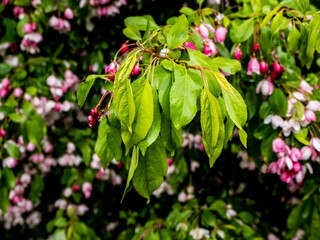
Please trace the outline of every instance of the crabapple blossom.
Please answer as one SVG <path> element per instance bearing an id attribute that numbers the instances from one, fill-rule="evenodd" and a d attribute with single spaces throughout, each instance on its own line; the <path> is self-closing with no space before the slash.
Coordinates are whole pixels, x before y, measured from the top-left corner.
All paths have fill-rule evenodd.
<path id="1" fill-rule="evenodd" d="M 260 74 L 259 62 L 258 61 L 254 56 L 249 62 L 248 65 L 247 71 L 247 75 L 252 75 L 253 73 Z"/>
<path id="2" fill-rule="evenodd" d="M 223 43 L 226 37 L 226 35 L 228 31 L 226 28 L 220 26 L 216 29 L 214 38 L 216 42 L 221 43 Z"/>

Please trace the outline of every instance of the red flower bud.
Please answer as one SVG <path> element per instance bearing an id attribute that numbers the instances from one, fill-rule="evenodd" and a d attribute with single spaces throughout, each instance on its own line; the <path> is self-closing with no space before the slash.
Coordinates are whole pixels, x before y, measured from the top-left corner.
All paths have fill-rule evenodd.
<path id="1" fill-rule="evenodd" d="M 235 58 L 235 59 L 240 60 L 242 56 L 242 52 L 240 46 L 238 46 L 235 51 L 235 56 L 234 54 Z"/>
<path id="2" fill-rule="evenodd" d="M 260 69 L 260 73 L 263 74 L 267 74 L 269 70 L 268 66 L 266 62 L 263 61 L 265 60 L 261 60 L 259 67 Z"/>
<path id="3" fill-rule="evenodd" d="M 135 65 L 131 73 L 132 75 L 132 76 L 136 77 L 139 73 L 140 69 L 139 65 Z"/>
<path id="4" fill-rule="evenodd" d="M 253 47 L 253 49 L 252 49 L 254 53 L 257 52 L 260 46 L 259 42 L 258 44 L 257 42 Z"/>
<path id="5" fill-rule="evenodd" d="M 121 45 L 120 52 L 122 54 L 123 54 L 127 52 L 128 51 L 128 47 L 126 43 L 124 43 Z"/>
<path id="6" fill-rule="evenodd" d="M 281 72 L 281 67 L 279 63 L 275 62 L 274 62 L 272 66 L 273 66 L 273 69 L 277 74 Z"/>
<path id="7" fill-rule="evenodd" d="M 74 185 L 72 189 L 73 189 L 74 192 L 78 192 L 80 189 L 81 188 L 77 185 Z"/>
<path id="8" fill-rule="evenodd" d="M 212 54 L 212 50 L 209 45 L 205 44 L 203 50 L 204 55 L 207 55 L 205 56 L 210 57 Z"/>

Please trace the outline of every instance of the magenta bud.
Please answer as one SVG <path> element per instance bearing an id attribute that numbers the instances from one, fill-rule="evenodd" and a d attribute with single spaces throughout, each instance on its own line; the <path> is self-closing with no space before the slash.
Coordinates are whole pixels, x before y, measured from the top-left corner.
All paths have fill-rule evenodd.
<path id="1" fill-rule="evenodd" d="M 184 45 L 188 48 L 195 50 L 197 50 L 197 48 L 193 43 L 189 42 L 184 42 Z"/>
<path id="2" fill-rule="evenodd" d="M 235 55 L 234 53 L 235 59 L 240 60 L 242 56 L 242 52 L 240 46 L 238 46 L 235 51 Z"/>
<path id="3" fill-rule="evenodd" d="M 210 57 L 212 54 L 212 50 L 209 45 L 205 44 L 203 50 L 204 55 L 207 55 L 205 56 Z"/>
<path id="4" fill-rule="evenodd" d="M 121 45 L 120 49 L 120 53 L 123 54 L 127 52 L 128 51 L 128 47 L 126 43 L 125 43 Z"/>
<path id="5" fill-rule="evenodd" d="M 281 72 L 281 67 L 279 63 L 275 62 L 274 62 L 272 66 L 274 71 L 278 74 Z"/>
<path id="6" fill-rule="evenodd" d="M 259 66 L 260 70 L 260 73 L 263 74 L 267 74 L 269 70 L 267 63 L 263 60 L 262 59 Z"/>
<path id="7" fill-rule="evenodd" d="M 257 52 L 260 46 L 259 42 L 258 44 L 257 42 L 253 47 L 253 49 L 252 49 L 254 53 Z"/>
<path id="8" fill-rule="evenodd" d="M 109 112 L 107 111 L 106 110 L 105 117 L 108 119 Z"/>
<path id="9" fill-rule="evenodd" d="M 56 102 L 55 107 L 54 106 L 55 111 L 60 112 L 61 108 L 60 103 Z"/>
<path id="10" fill-rule="evenodd" d="M 131 73 L 132 75 L 132 76 L 136 77 L 139 73 L 140 69 L 139 65 L 135 65 Z"/>
<path id="11" fill-rule="evenodd" d="M 77 185 L 74 185 L 72 189 L 74 192 L 78 192 L 80 189 L 81 188 Z"/>
<path id="12" fill-rule="evenodd" d="M 2 129 L 0 129 L 0 138 L 4 138 L 6 134 L 6 132 Z"/>

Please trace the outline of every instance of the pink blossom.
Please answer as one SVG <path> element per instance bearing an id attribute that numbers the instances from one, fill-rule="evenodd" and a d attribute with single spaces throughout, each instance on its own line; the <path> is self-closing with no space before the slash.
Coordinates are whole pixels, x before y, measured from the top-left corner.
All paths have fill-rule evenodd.
<path id="1" fill-rule="evenodd" d="M 218 52 L 217 48 L 213 41 L 211 40 L 207 40 L 207 44 L 208 44 L 212 51 L 213 56 L 215 56 Z"/>
<path id="2" fill-rule="evenodd" d="M 228 33 L 227 29 L 220 26 L 220 28 L 219 26 L 215 32 L 215 37 L 214 37 L 216 42 L 221 43 L 223 43 L 226 37 L 227 31 Z"/>
<path id="3" fill-rule="evenodd" d="M 36 147 L 35 144 L 34 144 L 31 142 L 29 142 L 26 148 L 28 150 L 26 151 L 33 152 L 34 151 Z"/>
<path id="4" fill-rule="evenodd" d="M 311 150 L 309 146 L 304 146 L 301 150 L 301 160 L 308 160 L 311 156 Z"/>
<path id="5" fill-rule="evenodd" d="M 247 75 L 252 75 L 253 73 L 260 74 L 259 63 L 255 57 L 254 57 L 249 61 L 247 71 Z"/>
<path id="6" fill-rule="evenodd" d="M 299 162 L 294 162 L 293 165 L 293 171 L 297 173 L 302 169 L 301 163 Z"/>
<path id="7" fill-rule="evenodd" d="M 298 91 L 292 93 L 292 95 L 298 100 L 303 102 L 306 101 L 306 98 L 304 94 L 300 92 L 296 92 Z"/>
<path id="8" fill-rule="evenodd" d="M 64 14 L 65 18 L 71 20 L 69 19 L 73 19 L 74 15 L 73 11 L 69 8 L 66 8 L 64 12 Z"/>
<path id="9" fill-rule="evenodd" d="M 64 197 L 67 198 L 71 196 L 72 194 L 72 189 L 69 187 L 65 189 L 63 193 Z"/>
<path id="10" fill-rule="evenodd" d="M 261 92 L 262 94 L 266 96 L 271 95 L 272 95 L 272 94 L 274 90 L 274 86 L 272 82 L 267 80 L 263 80 L 259 82 L 257 86 L 256 91 L 257 94 Z"/>
<path id="11" fill-rule="evenodd" d="M 15 88 L 13 91 L 13 93 L 14 97 L 18 98 L 21 97 L 22 93 L 23 95 L 23 90 L 20 88 Z"/>
<path id="12" fill-rule="evenodd" d="M 188 201 L 188 197 L 186 193 L 183 191 L 179 193 L 178 196 L 178 201 L 182 203 L 186 203 L 184 202 Z"/>
<path id="13" fill-rule="evenodd" d="M 31 181 L 31 175 L 27 173 L 25 173 L 21 175 L 20 180 L 21 183 L 24 184 L 28 185 Z"/>
<path id="14" fill-rule="evenodd" d="M 9 88 L 10 84 L 10 82 L 8 78 L 4 78 L 1 83 L 1 88 Z"/>
<path id="15" fill-rule="evenodd" d="M 320 102 L 316 100 L 312 100 L 314 101 L 309 101 L 309 102 L 306 107 L 308 109 L 312 111 L 320 111 Z"/>
<path id="16" fill-rule="evenodd" d="M 82 186 L 82 191 L 85 192 L 91 192 L 92 190 L 92 184 L 88 182 L 84 182 Z"/>
<path id="17" fill-rule="evenodd" d="M 277 173 L 277 172 L 279 168 L 277 163 L 275 162 L 271 162 L 268 168 L 268 173 L 270 173 L 270 172 L 274 174 Z"/>
<path id="18" fill-rule="evenodd" d="M 320 151 L 320 139 L 315 137 L 311 139 L 310 143 L 319 153 Z"/>
<path id="19" fill-rule="evenodd" d="M 208 29 L 205 24 L 202 23 L 201 25 L 200 23 L 199 32 L 202 37 L 202 38 L 207 39 L 209 37 L 209 33 Z"/>
<path id="20" fill-rule="evenodd" d="M 276 139 L 274 139 L 272 143 L 272 148 L 273 152 L 277 153 L 280 152 L 285 152 L 285 150 L 286 146 L 284 141 L 282 139 L 278 138 Z"/>
<path id="21" fill-rule="evenodd" d="M 304 114 L 305 118 L 306 121 L 309 122 L 316 122 L 317 118 L 316 120 L 316 116 L 314 112 L 310 110 L 306 109 Z"/>
<path id="22" fill-rule="evenodd" d="M 273 116 L 271 121 L 273 129 L 275 129 L 279 127 L 283 128 L 282 127 L 284 122 L 282 118 L 280 116 L 276 115 L 274 116 Z"/>
<path id="23" fill-rule="evenodd" d="M 14 168 L 18 163 L 18 161 L 12 157 L 10 157 L 12 156 L 8 157 L 3 160 L 3 167 Z"/>
<path id="24" fill-rule="evenodd" d="M 32 28 L 32 27 L 30 23 L 26 23 L 23 28 L 23 31 L 26 33 L 31 33 L 33 31 Z"/>
<path id="25" fill-rule="evenodd" d="M 313 93 L 312 90 L 313 92 L 313 88 L 304 80 L 302 80 L 299 86 L 300 90 L 304 92 L 307 92 L 311 94 Z"/>
<path id="26" fill-rule="evenodd" d="M 291 150 L 290 159 L 291 157 L 292 161 L 297 162 L 297 161 L 302 159 L 302 155 L 301 151 L 297 148 L 292 148 Z"/>

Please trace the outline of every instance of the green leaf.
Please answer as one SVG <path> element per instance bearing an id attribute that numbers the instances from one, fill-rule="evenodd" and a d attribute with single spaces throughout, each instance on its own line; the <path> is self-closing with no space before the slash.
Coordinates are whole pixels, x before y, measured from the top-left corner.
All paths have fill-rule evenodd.
<path id="1" fill-rule="evenodd" d="M 107 131 L 107 145 L 112 153 L 115 159 L 118 161 L 121 159 L 122 155 L 122 149 L 121 145 L 122 141 L 121 137 L 121 133 L 120 129 L 112 126 L 110 126 Z"/>
<path id="2" fill-rule="evenodd" d="M 139 148 L 144 156 L 147 149 L 151 144 L 155 142 L 159 135 L 161 127 L 161 120 L 160 107 L 159 105 L 157 92 L 155 88 L 152 88 L 153 99 L 154 107 L 154 111 L 153 122 L 145 139 L 138 144 Z"/>
<path id="3" fill-rule="evenodd" d="M 132 83 L 132 86 L 135 105 L 135 119 L 132 126 L 132 143 L 136 145 L 140 142 L 146 137 L 151 126 L 153 122 L 154 108 L 152 91 L 148 79 L 142 78 Z"/>
<path id="4" fill-rule="evenodd" d="M 229 74 L 234 74 L 239 71 L 241 71 L 241 64 L 238 60 L 225 58 L 219 57 L 217 57 L 212 59 L 215 64 L 221 69 L 225 72 Z"/>
<path id="5" fill-rule="evenodd" d="M 32 119 L 26 121 L 26 126 L 28 139 L 33 143 L 40 149 L 41 149 L 41 144 L 42 140 L 46 134 L 47 130 L 46 124 L 44 120 L 38 115 L 34 115 L 36 116 Z"/>
<path id="6" fill-rule="evenodd" d="M 218 102 L 214 96 L 210 92 L 207 88 L 204 88 L 201 95 L 201 114 L 200 118 L 202 131 L 202 140 L 205 147 L 206 152 L 209 157 L 210 167 L 212 167 L 222 150 L 224 143 L 225 132 L 223 120 L 221 114 L 221 110 Z M 219 146 L 216 145 L 219 143 Z"/>
<path id="7" fill-rule="evenodd" d="M 99 124 L 98 132 L 98 136 L 97 140 L 95 144 L 95 151 L 100 160 L 103 167 L 105 168 L 109 162 L 111 162 L 114 156 L 108 144 L 108 133 L 110 133 L 110 127 L 107 122 L 107 120 L 104 116 Z M 116 137 L 116 141 L 118 142 L 118 136 L 113 136 L 111 137 Z M 110 142 L 114 141 L 112 140 L 112 138 Z M 121 137 L 120 140 L 121 142 Z M 115 144 L 117 143 L 112 143 Z"/>
<path id="8" fill-rule="evenodd" d="M 19 159 L 21 158 L 21 154 L 19 149 L 18 146 L 15 146 L 17 145 L 11 142 L 6 142 L 6 149 L 9 155 L 15 159 Z"/>
<path id="9" fill-rule="evenodd" d="M 160 135 L 163 143 L 166 148 L 169 152 L 173 152 L 176 148 L 181 146 L 183 142 L 183 140 L 182 129 L 176 129 L 172 123 L 171 121 L 167 120 L 167 119 L 164 114 L 162 114 L 161 119 L 161 130 Z"/>
<path id="10" fill-rule="evenodd" d="M 169 118 L 170 120 L 170 103 L 169 99 L 170 93 L 172 86 L 172 80 L 173 76 L 172 72 L 164 70 L 162 72 L 161 70 L 161 75 L 162 79 L 159 84 L 159 101 L 163 111 L 168 120 Z"/>
<path id="11" fill-rule="evenodd" d="M 135 104 L 129 77 L 134 66 L 136 62 L 136 56 L 134 52 L 133 54 L 126 59 L 124 63 L 122 63 L 115 77 L 114 88 L 114 98 L 113 102 L 114 104 L 115 110 L 120 120 L 128 129 L 131 134 L 132 132 L 132 124 L 134 120 L 135 116 Z"/>
<path id="12" fill-rule="evenodd" d="M 174 49 L 182 45 L 188 39 L 189 23 L 185 15 L 181 14 L 183 15 L 180 15 L 177 21 L 172 27 L 169 31 L 167 35 L 167 40 L 169 50 L 170 49 Z"/>
<path id="13" fill-rule="evenodd" d="M 297 205 L 299 206 L 294 207 L 289 216 L 287 219 L 287 226 L 291 231 L 296 232 L 298 229 L 301 223 L 300 218 L 301 220 L 301 212 L 302 204 Z"/>
<path id="14" fill-rule="evenodd" d="M 313 57 L 315 50 L 317 42 L 320 32 L 320 16 L 315 16 L 317 17 L 313 17 L 310 24 L 310 28 L 308 34 L 308 43 L 306 51 L 307 56 L 313 59 Z M 308 62 L 307 63 L 307 67 L 310 68 L 312 61 Z"/>
<path id="15" fill-rule="evenodd" d="M 11 189 L 15 186 L 16 180 L 16 178 L 12 169 L 5 167 L 1 173 L 1 186 L 3 186 L 7 188 Z"/>
<path id="16" fill-rule="evenodd" d="M 149 22 L 149 26 L 151 30 L 159 28 L 159 27 L 155 22 L 151 16 L 147 15 L 145 16 L 140 16 L 128 17 L 124 20 L 126 27 L 130 26 L 134 26 L 140 30 L 141 31 L 145 31 L 147 30 L 148 20 Z"/>
<path id="17" fill-rule="evenodd" d="M 135 172 L 138 165 L 139 159 L 139 148 L 136 146 L 133 147 L 132 155 L 130 163 L 129 171 L 126 185 L 125 189 L 124 194 L 121 201 L 122 202 L 125 196 L 125 194 L 128 188 L 133 177 Z"/>
<path id="18" fill-rule="evenodd" d="M 282 5 L 277 5 L 279 6 L 274 7 L 272 11 L 270 13 L 269 12 L 267 16 L 265 16 L 260 26 L 260 30 L 261 29 L 266 25 L 268 24 L 268 23 L 271 19 L 276 13 Z"/>
<path id="19" fill-rule="evenodd" d="M 5 33 L 1 39 L 1 42 L 15 42 L 16 26 L 16 21 L 13 19 L 8 18 L 4 18 L 3 17 L 2 22 L 5 27 Z"/>
<path id="20" fill-rule="evenodd" d="M 257 112 L 260 105 L 261 101 L 257 94 L 256 95 L 256 90 L 254 86 L 251 85 L 247 90 L 245 96 L 245 100 L 248 110 L 248 120 L 249 120 L 255 116 Z"/>
<path id="21" fill-rule="evenodd" d="M 273 131 L 273 130 L 270 124 L 265 124 L 262 122 L 259 126 L 255 128 L 253 135 L 256 138 L 260 140 L 266 139 Z"/>
<path id="22" fill-rule="evenodd" d="M 239 134 L 240 140 L 242 144 L 246 149 L 247 147 L 247 134 L 242 128 L 240 129 L 239 130 Z"/>
<path id="23" fill-rule="evenodd" d="M 216 224 L 217 219 L 215 218 L 217 218 L 211 211 L 207 210 L 203 210 L 201 214 L 201 221 L 202 225 L 204 225 L 206 227 L 214 227 Z"/>
<path id="24" fill-rule="evenodd" d="M 309 130 L 306 126 L 306 128 L 301 128 L 299 132 L 297 133 L 293 133 L 294 137 L 300 142 L 303 144 L 308 145 L 310 145 L 310 142 L 307 140 L 308 136 Z"/>
<path id="25" fill-rule="evenodd" d="M 3 212 L 7 211 L 8 208 L 10 204 L 9 195 L 9 190 L 5 187 L 0 185 L 0 208 Z"/>
<path id="26" fill-rule="evenodd" d="M 318 207 L 314 207 L 311 222 L 310 231 L 310 235 L 308 239 L 309 240 L 318 240 L 320 235 L 320 217 L 319 212 L 317 208 Z"/>
<path id="27" fill-rule="evenodd" d="M 273 153 L 272 150 L 272 144 L 273 140 L 277 137 L 277 132 L 273 132 L 270 136 L 262 141 L 261 144 L 260 149 L 262 157 L 263 155 L 263 160 L 267 163 L 269 163 L 271 161 Z"/>
<path id="28" fill-rule="evenodd" d="M 193 15 L 195 12 L 196 11 L 188 7 L 184 7 L 180 9 L 180 13 L 187 15 Z"/>
<path id="29" fill-rule="evenodd" d="M 13 113 L 8 115 L 11 120 L 16 123 L 20 123 L 25 121 L 26 120 L 24 116 L 16 113 Z"/>
<path id="30" fill-rule="evenodd" d="M 288 36 L 288 44 L 291 51 L 293 52 L 297 50 L 298 50 L 299 46 L 300 38 L 300 32 L 296 29 L 295 25 L 294 27 L 290 32 Z"/>
<path id="31" fill-rule="evenodd" d="M 174 76 L 175 80 L 172 86 L 170 93 L 170 115 L 174 126 L 178 129 L 190 123 L 196 114 L 197 112 L 197 97 L 195 89 L 195 85 L 193 81 L 188 74 L 186 68 L 182 66 L 177 65 L 174 70 Z"/>
<path id="32" fill-rule="evenodd" d="M 305 11 L 309 8 L 309 0 L 295 0 L 295 2 L 297 6 L 300 10 L 304 12 Z"/>
<path id="33" fill-rule="evenodd" d="M 215 72 L 217 72 L 219 71 L 217 66 L 213 60 L 205 55 L 201 52 L 191 49 L 187 49 L 189 55 L 190 61 L 189 60 L 189 65 L 198 66 L 200 66 L 211 70 Z"/>
<path id="34" fill-rule="evenodd" d="M 272 35 L 273 35 L 279 32 L 279 30 L 281 30 L 285 28 L 289 24 L 290 20 L 290 19 L 283 17 L 283 11 L 280 11 L 273 19 L 271 25 L 271 31 Z"/>
<path id="35" fill-rule="evenodd" d="M 254 18 L 249 18 L 251 19 L 246 20 L 239 26 L 238 27 L 236 22 L 233 22 L 233 24 L 232 28 L 234 29 L 232 34 L 231 37 L 234 43 L 235 42 L 242 42 L 246 41 L 253 35 L 254 31 Z"/>
<path id="36" fill-rule="evenodd" d="M 32 176 L 33 180 L 31 183 L 31 186 L 29 195 L 32 202 L 35 203 L 39 201 L 39 196 L 40 198 L 41 194 L 45 187 L 45 184 L 42 178 L 39 174 L 36 174 Z"/>
<path id="37" fill-rule="evenodd" d="M 11 71 L 12 67 L 12 66 L 9 65 L 4 63 L 0 63 L 0 77 L 4 77 L 5 75 Z"/>
<path id="38" fill-rule="evenodd" d="M 79 84 L 77 92 L 78 104 L 80 107 L 80 109 L 83 105 L 91 88 L 93 84 L 97 78 L 101 77 L 101 75 L 89 75 L 84 82 L 83 82 Z"/>
<path id="39" fill-rule="evenodd" d="M 244 126 L 247 120 L 247 109 L 244 101 L 238 91 L 231 85 L 230 86 L 231 88 L 234 94 L 234 95 L 227 91 L 223 89 L 222 88 L 223 94 L 223 98 L 225 102 L 226 107 L 228 114 L 237 127 L 240 129 Z"/>
<path id="40" fill-rule="evenodd" d="M 269 97 L 268 102 L 270 106 L 274 113 L 278 114 L 283 117 L 285 117 L 287 112 L 288 106 L 288 102 L 284 93 L 279 89 L 275 89 L 272 95 Z"/>
<path id="41" fill-rule="evenodd" d="M 133 25 L 131 25 L 127 26 L 124 30 L 123 28 L 123 34 L 129 38 L 136 41 L 136 40 L 140 40 L 142 39 L 141 36 L 139 29 Z"/>
<path id="42" fill-rule="evenodd" d="M 54 240 L 67 240 L 66 234 L 64 229 L 57 229 L 54 233 L 51 239 Z"/>
<path id="43" fill-rule="evenodd" d="M 163 179 L 167 172 L 167 158 L 165 149 L 160 139 L 155 142 L 147 149 L 145 157 L 141 156 L 139 160 L 139 164 L 135 172 L 133 179 L 133 184 L 138 193 L 142 196 L 148 199 L 151 194 L 161 185 Z"/>

